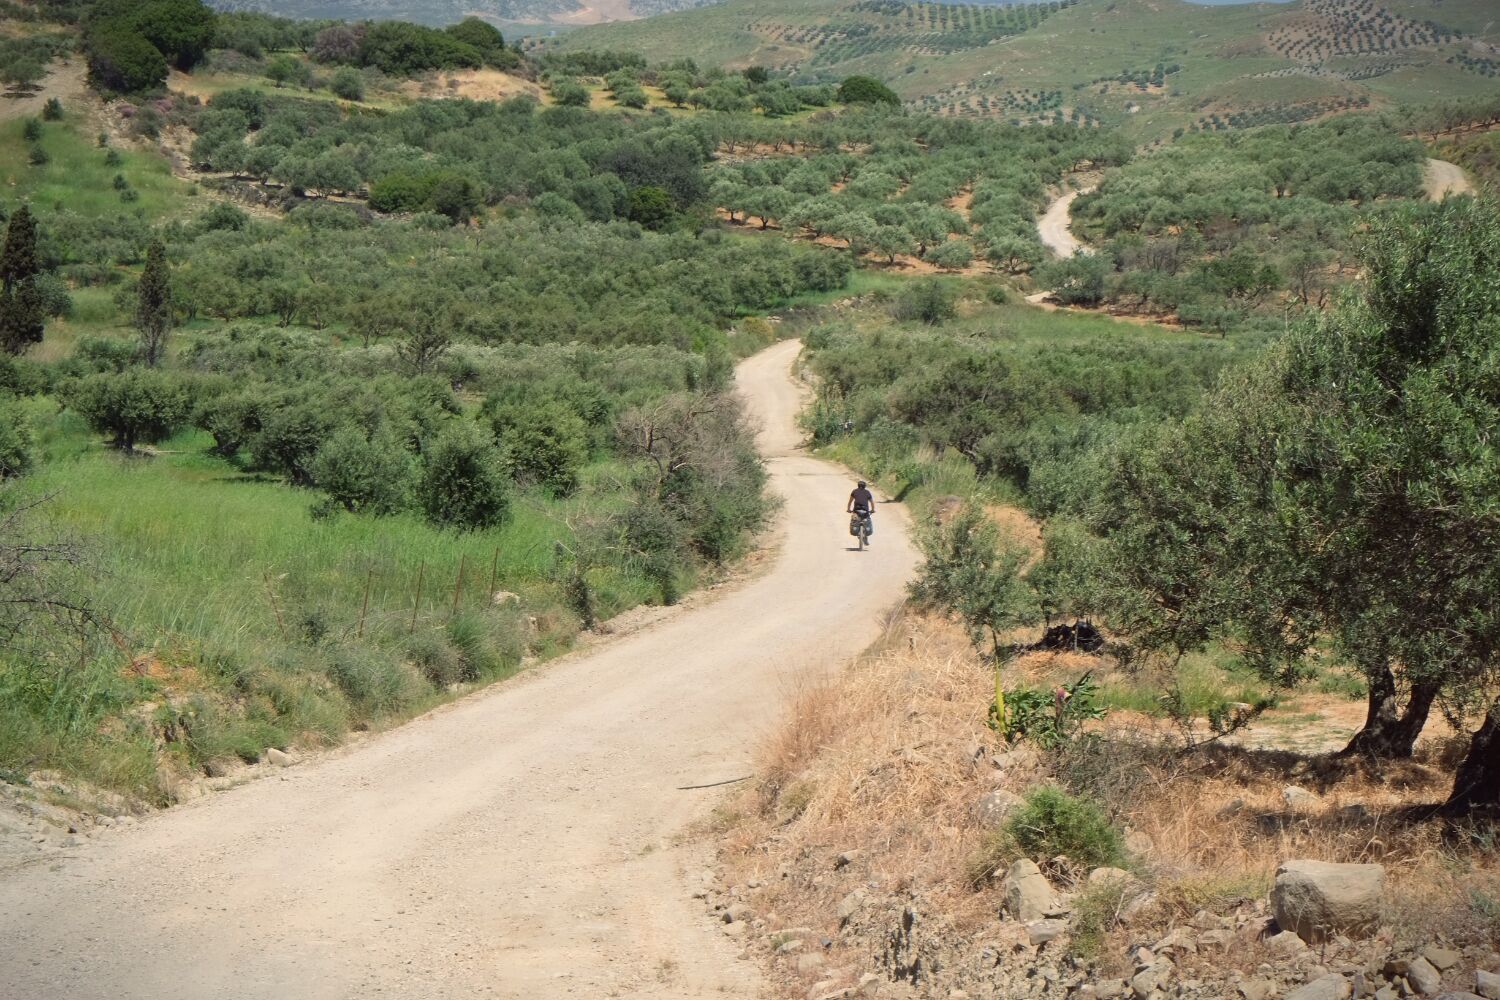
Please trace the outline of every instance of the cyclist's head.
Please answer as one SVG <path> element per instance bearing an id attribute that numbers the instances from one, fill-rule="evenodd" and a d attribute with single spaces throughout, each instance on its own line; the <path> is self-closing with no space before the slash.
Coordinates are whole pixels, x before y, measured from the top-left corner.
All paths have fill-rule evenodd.
<path id="1" fill-rule="evenodd" d="M 857 484 L 858 488 L 865 488 L 867 485 L 864 480 L 859 480 Z"/>

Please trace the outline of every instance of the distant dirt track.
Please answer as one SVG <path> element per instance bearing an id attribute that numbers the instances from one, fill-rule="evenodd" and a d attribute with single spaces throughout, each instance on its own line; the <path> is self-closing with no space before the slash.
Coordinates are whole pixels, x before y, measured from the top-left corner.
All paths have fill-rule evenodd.
<path id="1" fill-rule="evenodd" d="M 755 997 L 765 988 L 758 975 L 690 897 L 683 873 L 704 863 L 696 848 L 673 846 L 674 839 L 716 802 L 723 789 L 678 790 L 744 775 L 754 769 L 750 749 L 779 716 L 791 689 L 837 666 L 877 638 L 883 613 L 900 599 L 915 561 L 902 508 L 883 506 L 871 551 L 847 551 L 847 473 L 800 452 L 794 417 L 802 396 L 788 373 L 800 346 L 789 341 L 742 363 L 738 382 L 758 420 L 774 488 L 784 499 L 773 566 L 756 578 L 642 631 L 482 692 L 342 753 L 335 753 L 117 829 L 52 860 L 0 875 L 0 997 L 32 1000 L 224 997 L 234 1000 L 319 1000 L 323 998 L 656 998 Z"/>
<path id="2" fill-rule="evenodd" d="M 1474 193 L 1473 185 L 1466 171 L 1457 164 L 1436 159 L 1429 158 L 1425 161 L 1424 172 L 1424 181 L 1428 197 L 1431 201 L 1440 201 L 1448 195 L 1461 195 Z"/>
<path id="3" fill-rule="evenodd" d="M 1070 229 L 1070 208 L 1076 197 L 1094 190 L 1090 187 L 1064 194 L 1052 202 L 1037 223 L 1038 232 L 1042 242 L 1059 258 L 1071 257 L 1080 249 L 1087 251 L 1086 246 L 1073 235 Z"/>

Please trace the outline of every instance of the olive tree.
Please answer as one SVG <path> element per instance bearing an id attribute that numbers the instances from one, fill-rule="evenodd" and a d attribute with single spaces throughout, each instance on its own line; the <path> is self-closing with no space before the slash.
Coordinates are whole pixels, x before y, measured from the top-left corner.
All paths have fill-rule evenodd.
<path id="1" fill-rule="evenodd" d="M 1265 667 L 1293 677 L 1312 642 L 1325 635 L 1364 672 L 1369 688 L 1368 718 L 1345 752 L 1381 756 L 1407 756 L 1438 699 L 1459 710 L 1492 696 L 1500 659 L 1500 618 L 1493 613 L 1493 595 L 1500 586 L 1500 462 L 1489 441 L 1500 410 L 1500 361 L 1492 347 L 1500 327 L 1500 217 L 1493 206 L 1464 200 L 1390 215 L 1374 225 L 1363 252 L 1364 283 L 1327 314 L 1301 323 L 1259 362 L 1223 383 L 1194 418 L 1120 449 L 1096 528 L 1111 538 L 1117 615 L 1146 646 L 1190 648 L 1218 635 L 1231 636 Z M 1499 700 L 1491 705 L 1452 793 L 1455 807 L 1495 803 L 1500 784 Z"/>

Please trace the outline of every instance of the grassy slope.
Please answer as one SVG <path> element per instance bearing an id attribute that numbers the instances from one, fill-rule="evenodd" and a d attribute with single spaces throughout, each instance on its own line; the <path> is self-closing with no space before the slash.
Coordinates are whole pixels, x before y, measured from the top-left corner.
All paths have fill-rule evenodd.
<path id="1" fill-rule="evenodd" d="M 608 460 L 584 469 L 581 493 L 563 502 L 528 493 L 515 497 L 512 520 L 502 528 L 464 534 L 439 530 L 415 516 L 313 518 L 315 496 L 211 456 L 207 434 L 191 429 L 162 444 L 154 458 L 127 458 L 112 451 L 52 397 L 37 397 L 25 404 L 45 461 L 22 485 L 52 498 L 45 511 L 49 531 L 82 544 L 88 560 L 83 590 L 119 632 L 70 664 L 28 663 L 16 674 L 0 667 L 0 775 L 50 767 L 156 801 L 171 794 L 170 773 L 235 754 L 252 758 L 267 746 L 336 742 L 351 724 L 373 717 L 401 719 L 445 697 L 395 660 L 415 633 L 461 653 L 462 643 L 444 633 L 455 606 L 502 652 L 487 656 L 479 678 L 487 681 L 514 669 L 522 644 L 541 656 L 569 647 L 578 628 L 552 575 L 557 541 L 573 542 L 572 524 L 617 508 L 629 471 Z M 117 145 L 124 162 L 107 167 L 84 108 L 68 107 L 65 121 L 47 123 L 41 143 L 51 158 L 46 165 L 30 166 L 20 120 L 0 122 L 0 176 L 8 206 L 25 199 L 40 207 L 41 225 L 58 208 L 96 219 L 130 214 L 153 223 L 188 217 L 207 207 L 207 197 L 173 175 L 161 154 Z M 114 302 L 116 287 L 73 289 L 73 316 L 49 324 L 45 343 L 30 355 L 39 361 L 67 357 L 82 336 L 133 336 Z M 605 566 L 589 574 L 602 618 L 657 598 L 656 588 L 639 575 Z M 378 665 L 371 674 L 392 689 L 377 689 L 370 702 L 348 705 L 329 680 L 333 648 L 346 648 Z M 496 588 L 521 594 L 521 612 L 537 619 L 529 634 L 513 610 L 490 607 L 491 574 Z M 123 174 L 139 199 L 124 203 L 112 182 Z M 175 335 L 180 342 L 213 322 L 200 321 Z M 192 729 L 172 717 L 180 711 L 194 718 Z M 121 267 L 124 281 L 133 281 L 136 268 Z M 328 644 L 309 637 L 326 627 Z"/>
<path id="2" fill-rule="evenodd" d="M 908 101 L 939 94 L 942 104 L 983 95 L 995 98 L 1011 90 L 1063 90 L 1068 108 L 1080 102 L 1103 121 L 1123 124 L 1140 138 L 1153 138 L 1195 121 L 1206 110 L 1233 110 L 1275 103 L 1366 96 L 1375 104 L 1424 101 L 1494 92 L 1496 82 L 1445 63 L 1446 52 L 1415 51 L 1390 60 L 1404 65 L 1385 75 L 1358 81 L 1298 76 L 1276 79 L 1257 78 L 1257 74 L 1292 68 L 1294 64 L 1262 45 L 1266 32 L 1299 16 L 1300 5 L 1250 4 L 1212 8 L 1180 0 L 1084 0 L 1023 34 L 985 47 L 940 55 L 891 50 L 828 67 L 835 73 L 866 72 L 887 79 Z M 556 44 L 573 48 L 606 47 L 634 49 L 657 61 L 687 55 L 709 64 L 785 66 L 807 62 L 809 47 L 775 39 L 784 29 L 858 18 L 838 0 L 730 0 L 723 4 L 636 22 L 595 26 L 571 33 Z M 1394 0 L 1387 6 L 1419 21 L 1430 18 L 1459 29 L 1480 32 L 1490 41 L 1500 40 L 1500 22 L 1484 0 Z M 1072 89 L 1126 69 L 1148 69 L 1160 62 L 1184 67 L 1160 93 L 1145 94 L 1131 87 Z M 1336 70 L 1367 65 L 1360 59 L 1336 60 Z M 1126 112 L 1130 103 L 1141 105 L 1138 113 Z"/>

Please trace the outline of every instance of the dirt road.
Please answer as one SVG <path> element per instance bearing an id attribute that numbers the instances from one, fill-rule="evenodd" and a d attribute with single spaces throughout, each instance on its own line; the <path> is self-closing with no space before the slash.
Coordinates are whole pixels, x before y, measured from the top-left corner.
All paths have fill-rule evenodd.
<path id="1" fill-rule="evenodd" d="M 1440 201 L 1448 195 L 1472 194 L 1474 190 L 1466 171 L 1458 165 L 1450 162 L 1429 158 L 1425 161 L 1424 172 L 1424 182 L 1428 198 L 1433 201 Z"/>
<path id="2" fill-rule="evenodd" d="M 1070 208 L 1076 198 L 1093 190 L 1092 186 L 1066 193 L 1053 201 L 1039 220 L 1037 226 L 1041 241 L 1059 258 L 1071 257 L 1080 249 L 1088 252 L 1087 247 L 1073 235 L 1070 229 Z"/>
<path id="3" fill-rule="evenodd" d="M 738 381 L 759 420 L 774 487 L 785 499 L 772 568 L 714 602 L 681 613 L 647 630 L 449 706 L 366 744 L 160 814 L 0 878 L 0 994 L 8 998 L 356 998 L 585 997 L 688 998 L 760 996 L 762 983 L 735 943 L 709 923 L 683 875 L 702 868 L 703 855 L 673 840 L 717 801 L 723 789 L 678 790 L 749 773 L 752 749 L 801 678 L 836 666 L 876 637 L 882 612 L 897 601 L 915 561 L 901 510 L 885 507 L 871 552 L 846 552 L 848 475 L 798 452 L 793 418 L 801 397 L 788 372 L 799 345 L 785 342 L 742 364 Z"/>

